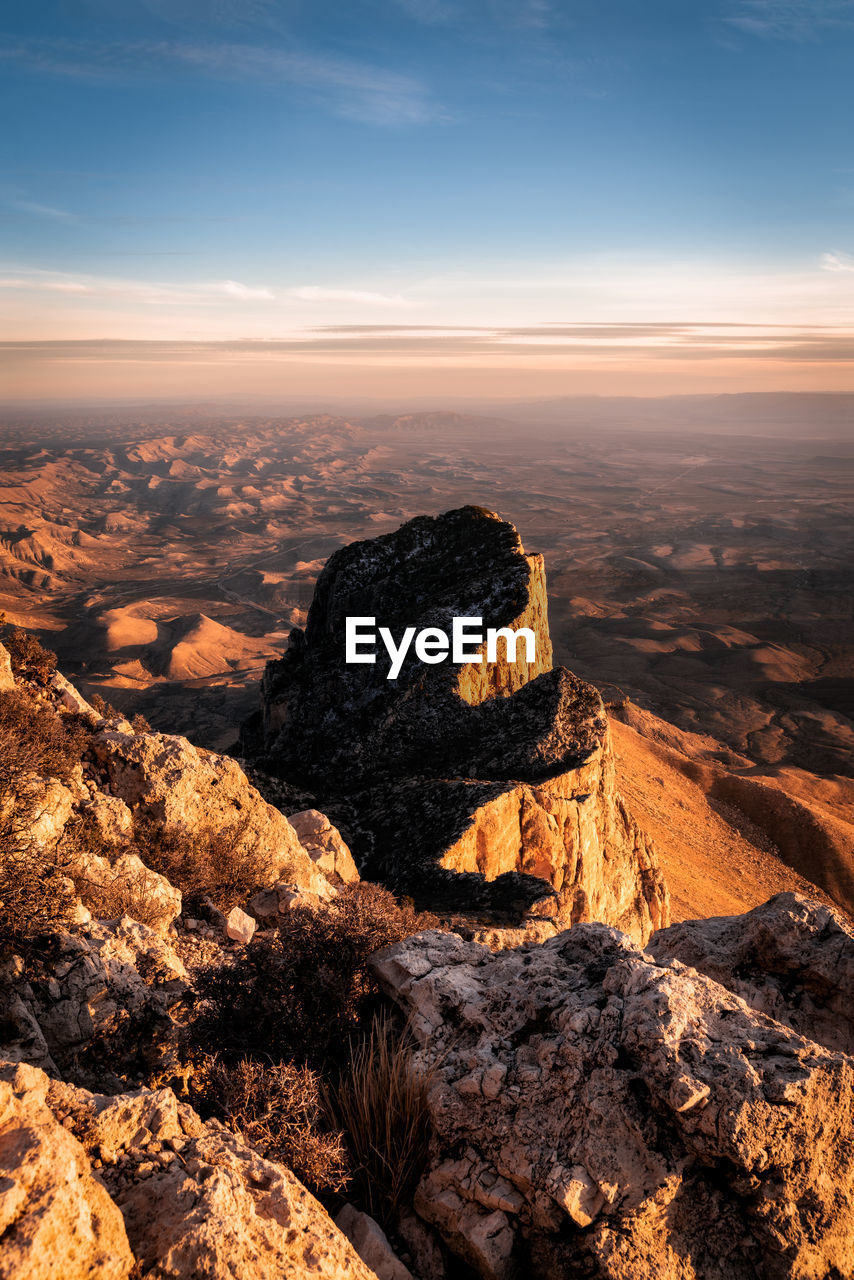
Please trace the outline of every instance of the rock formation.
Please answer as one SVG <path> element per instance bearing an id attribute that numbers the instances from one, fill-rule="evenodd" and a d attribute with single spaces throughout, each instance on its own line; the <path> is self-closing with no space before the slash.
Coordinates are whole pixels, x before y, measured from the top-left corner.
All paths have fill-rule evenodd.
<path id="1" fill-rule="evenodd" d="M 1 1064 L 0 1077 L 0 1280 L 124 1280 L 139 1273 L 157 1280 L 231 1280 L 235 1277 L 277 1276 L 289 1280 L 377 1280 L 319 1203 L 287 1169 L 266 1159 L 215 1121 L 204 1124 L 190 1106 L 178 1101 L 171 1089 L 145 1090 L 109 1098 L 51 1080 L 31 1066 Z"/>
<path id="2" fill-rule="evenodd" d="M 543 557 L 526 555 L 515 527 L 490 512 L 467 506 L 436 518 L 418 517 L 391 534 L 347 546 L 332 556 L 319 577 L 305 632 L 293 631 L 284 658 L 268 665 L 263 684 L 263 747 L 247 733 L 247 747 L 263 758 L 264 767 L 313 792 L 346 830 L 362 872 L 432 908 L 517 917 L 528 908 L 564 923 L 595 918 L 617 925 L 639 941 L 667 920 L 667 895 L 654 852 L 631 818 L 617 792 L 605 712 L 598 692 L 563 668 L 552 669 Z M 388 663 L 345 663 L 345 618 L 369 615 L 399 638 L 405 627 L 450 630 L 455 617 L 482 619 L 483 628 L 532 629 L 538 642 L 531 662 L 521 641 L 513 662 L 499 640 L 496 661 L 422 663 L 410 650 L 396 680 L 387 679 Z"/>
<path id="3" fill-rule="evenodd" d="M 496 953 L 447 933 L 425 933 L 377 953 L 374 970 L 411 1020 L 423 1064 L 435 1073 L 429 1101 L 436 1134 L 433 1157 L 416 1193 L 415 1210 L 483 1280 L 506 1280 L 523 1275 L 553 1280 L 582 1275 L 592 1280 L 781 1279 L 843 1280 L 854 1264 L 854 1061 L 837 1047 L 850 1041 L 850 1011 L 843 1011 L 827 965 L 850 969 L 854 938 L 830 910 L 786 894 L 754 912 L 727 920 L 699 921 L 658 934 L 644 953 L 616 930 L 596 923 L 577 926 L 544 943 Z M 745 992 L 746 999 L 674 957 L 684 953 Z M 807 1003 L 798 1034 L 779 1017 L 807 997 Z M 812 1017 L 812 1039 L 803 1035 Z"/>

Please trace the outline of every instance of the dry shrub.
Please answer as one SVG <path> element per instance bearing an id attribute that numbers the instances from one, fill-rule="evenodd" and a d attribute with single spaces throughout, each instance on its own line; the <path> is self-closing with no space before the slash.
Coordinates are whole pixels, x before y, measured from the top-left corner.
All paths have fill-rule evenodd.
<path id="1" fill-rule="evenodd" d="M 23 687 L 0 692 L 0 798 L 9 793 L 18 795 L 32 785 L 25 779 L 33 774 L 67 781 L 80 759 L 86 742 L 86 731 L 73 717 L 60 717 L 51 706 L 40 701 Z"/>
<path id="2" fill-rule="evenodd" d="M 98 714 L 106 719 L 112 719 L 123 718 L 118 710 L 102 696 L 99 692 L 95 691 L 88 698 L 89 703 Z"/>
<path id="3" fill-rule="evenodd" d="M 427 1098 L 434 1077 L 415 1062 L 410 1036 L 385 1014 L 374 1018 L 369 1034 L 352 1047 L 351 1058 L 335 1084 L 324 1091 L 325 1108 L 331 1124 L 344 1129 L 352 1155 L 356 1190 L 369 1214 L 393 1224 L 400 1209 L 409 1205 L 428 1157 L 431 1128 Z"/>
<path id="4" fill-rule="evenodd" d="M 233 965 L 204 971 L 198 978 L 195 1034 L 201 1043 L 231 1056 L 287 1060 L 320 1068 L 346 1059 L 350 1037 L 368 1028 L 381 1003 L 381 990 L 366 966 L 370 956 L 380 948 L 438 924 L 434 917 L 416 913 L 410 904 L 399 905 L 392 894 L 379 886 L 365 882 L 343 887 L 336 898 L 319 910 L 297 905 L 287 913 L 275 934 L 256 935 Z"/>
<path id="5" fill-rule="evenodd" d="M 95 881 L 86 877 L 84 873 L 71 872 L 78 895 L 97 920 L 115 920 L 127 915 L 137 921 L 150 927 L 155 927 L 162 918 L 162 909 L 158 907 L 153 896 L 154 880 L 146 868 L 118 871 L 108 881 Z"/>
<path id="6" fill-rule="evenodd" d="M 31 844 L 27 846 L 10 844 L 0 833 L 0 958 L 16 952 L 27 952 L 36 941 L 68 924 L 75 900 L 72 883 L 50 856 Z"/>
<path id="7" fill-rule="evenodd" d="M 9 652 L 13 673 L 19 677 L 28 680 L 45 687 L 56 670 L 57 664 L 56 654 L 43 646 L 34 635 L 15 627 L 11 627 L 0 618 L 0 640 Z"/>
<path id="8" fill-rule="evenodd" d="M 342 1191 L 347 1181 L 346 1152 L 342 1134 L 322 1129 L 323 1110 L 320 1081 L 315 1071 L 286 1063 L 266 1064 L 245 1059 L 232 1064 L 215 1055 L 197 1064 L 192 1075 L 194 1105 L 205 1115 L 213 1114 L 271 1159 L 285 1163 L 303 1183 L 316 1191 Z"/>
<path id="9" fill-rule="evenodd" d="M 74 901 L 73 887 L 65 875 L 63 857 L 57 849 L 47 849 L 33 838 L 33 827 L 42 814 L 46 794 L 43 776 L 66 780 L 81 757 L 85 737 L 80 727 L 63 719 L 24 689 L 0 692 L 0 950 L 4 955 L 14 950 L 26 950 L 40 937 L 66 924 Z"/>
<path id="10" fill-rule="evenodd" d="M 224 912 L 243 902 L 264 883 L 268 868 L 268 860 L 257 832 L 253 831 L 247 818 L 239 818 L 227 827 L 206 826 L 197 828 L 191 833 L 169 832 L 155 822 L 138 819 L 134 829 L 133 845 L 144 864 L 164 876 L 181 891 L 188 905 L 208 897 Z"/>

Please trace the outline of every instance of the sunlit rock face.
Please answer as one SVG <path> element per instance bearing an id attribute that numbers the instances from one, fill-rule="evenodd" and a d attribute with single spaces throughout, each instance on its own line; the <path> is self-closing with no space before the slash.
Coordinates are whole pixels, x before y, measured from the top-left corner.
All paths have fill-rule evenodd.
<path id="1" fill-rule="evenodd" d="M 854 940 L 845 918 L 818 903 L 784 893 L 746 915 L 697 921 L 662 931 L 642 951 L 617 930 L 590 922 L 543 942 L 495 952 L 448 932 L 427 931 L 376 953 L 370 964 L 406 1017 L 419 1044 L 418 1060 L 430 1073 L 429 1105 L 435 1139 L 414 1200 L 415 1210 L 480 1280 L 559 1280 L 581 1276 L 594 1280 L 801 1280 L 850 1276 L 854 1233 L 854 1061 L 844 1049 L 851 1043 L 850 977 Z"/>
<path id="2" fill-rule="evenodd" d="M 318 580 L 305 631 L 292 632 L 287 654 L 267 668 L 262 687 L 264 765 L 313 791 L 344 828 L 362 872 L 429 906 L 514 917 L 532 910 L 565 923 L 593 918 L 616 924 L 640 941 L 667 920 L 667 895 L 652 848 L 633 823 L 617 793 L 605 711 L 598 691 L 563 668 L 553 668 L 543 557 L 526 554 L 515 526 L 480 508 L 466 507 L 435 517 L 418 517 L 391 534 L 346 546 L 330 558 Z M 390 658 L 379 644 L 374 665 L 346 662 L 346 618 L 372 617 L 398 640 L 407 627 L 452 633 L 454 618 L 482 619 L 482 628 L 531 629 L 536 641 L 532 655 L 520 636 L 513 662 L 501 638 L 494 661 L 424 663 L 410 646 L 396 679 L 388 679 Z"/>

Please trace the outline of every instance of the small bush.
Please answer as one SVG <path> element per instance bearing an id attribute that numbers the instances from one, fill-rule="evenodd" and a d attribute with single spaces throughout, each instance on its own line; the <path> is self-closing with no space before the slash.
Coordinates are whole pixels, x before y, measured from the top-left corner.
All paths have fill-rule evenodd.
<path id="1" fill-rule="evenodd" d="M 24 688 L 0 692 L 0 799 L 7 793 L 19 794 L 28 776 L 33 774 L 67 781 L 80 759 L 86 743 L 86 733 L 81 725 L 70 717 L 61 717 L 48 705 L 39 701 Z"/>
<path id="2" fill-rule="evenodd" d="M 245 900 L 264 883 L 268 868 L 268 859 L 257 833 L 251 829 L 248 819 L 242 818 L 227 827 L 198 827 L 191 833 L 166 832 L 160 824 L 139 819 L 135 825 L 133 844 L 144 864 L 164 876 L 181 891 L 189 906 L 207 896 L 222 910 L 227 911 Z"/>
<path id="3" fill-rule="evenodd" d="M 12 669 L 15 675 L 42 686 L 47 685 L 56 670 L 57 664 L 56 654 L 42 645 L 35 636 L 28 632 L 3 624 L 0 639 L 9 652 Z"/>
<path id="4" fill-rule="evenodd" d="M 325 1131 L 321 1126 L 323 1110 L 319 1079 L 315 1072 L 285 1063 L 267 1064 L 245 1059 L 230 1064 L 218 1056 L 211 1056 L 195 1067 L 192 1078 L 194 1104 L 203 1115 L 213 1114 L 270 1158 L 286 1164 L 300 1180 L 316 1191 L 341 1191 L 346 1184 L 348 1172 L 345 1146 L 341 1133 Z"/>
<path id="5" fill-rule="evenodd" d="M 111 719 L 122 718 L 121 713 L 98 692 L 94 691 L 88 699 L 90 704 L 97 713 L 104 718 Z"/>
<path id="6" fill-rule="evenodd" d="M 369 1026 L 381 1003 L 381 991 L 366 966 L 370 955 L 382 947 L 437 924 L 435 917 L 416 913 L 411 905 L 399 906 L 392 894 L 379 886 L 364 882 L 344 887 L 321 911 L 302 906 L 291 908 L 274 935 L 257 935 L 232 966 L 204 971 L 198 979 L 195 1035 L 213 1051 L 220 1050 L 227 1056 L 290 1061 L 319 1068 L 347 1059 L 349 1039 Z"/>
<path id="7" fill-rule="evenodd" d="M 46 935 L 54 933 L 68 923 L 75 900 L 72 883 L 50 857 L 30 842 L 11 841 L 0 833 L 0 958 L 18 952 L 28 952 L 37 941 Z"/>
<path id="8" fill-rule="evenodd" d="M 350 1059 L 335 1085 L 325 1090 L 325 1107 L 331 1123 L 345 1130 L 352 1157 L 357 1194 L 369 1213 L 393 1224 L 400 1209 L 408 1205 L 427 1160 L 431 1130 L 427 1098 L 433 1076 L 416 1065 L 409 1038 L 388 1016 L 375 1017 L 369 1035 L 353 1047 Z"/>
<path id="9" fill-rule="evenodd" d="M 26 951 L 40 937 L 66 924 L 74 901 L 73 887 L 64 874 L 64 859 L 58 849 L 47 849 L 34 836 L 35 827 L 41 817 L 46 800 L 45 776 L 67 780 L 81 757 L 85 736 L 80 726 L 65 720 L 22 688 L 0 692 L 0 949 L 5 955 L 15 950 Z"/>

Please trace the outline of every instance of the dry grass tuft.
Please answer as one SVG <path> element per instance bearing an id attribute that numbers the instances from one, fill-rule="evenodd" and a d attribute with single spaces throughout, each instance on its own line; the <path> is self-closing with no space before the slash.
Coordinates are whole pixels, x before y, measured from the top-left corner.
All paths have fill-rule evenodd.
<path id="1" fill-rule="evenodd" d="M 427 1098 L 434 1076 L 415 1061 L 411 1039 L 388 1015 L 374 1017 L 369 1035 L 352 1047 L 351 1058 L 335 1084 L 325 1089 L 325 1103 L 330 1122 L 344 1130 L 353 1156 L 354 1178 L 361 1198 L 370 1213 L 388 1223 L 393 1223 L 400 1209 L 411 1204 L 413 1192 L 425 1166 L 429 1151 L 431 1128 Z"/>

